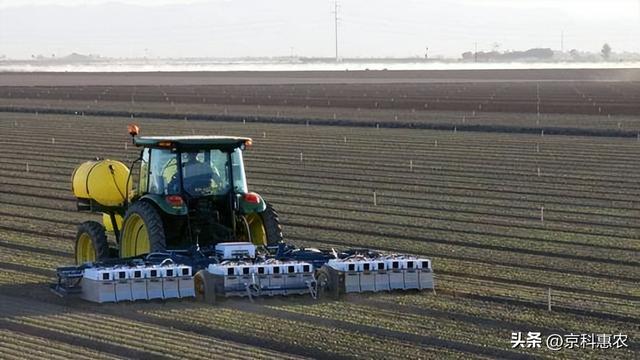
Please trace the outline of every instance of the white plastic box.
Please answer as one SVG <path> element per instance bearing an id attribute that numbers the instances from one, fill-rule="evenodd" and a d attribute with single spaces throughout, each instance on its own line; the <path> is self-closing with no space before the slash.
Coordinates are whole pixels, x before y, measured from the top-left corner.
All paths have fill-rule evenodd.
<path id="1" fill-rule="evenodd" d="M 296 263 L 292 262 L 285 265 L 287 269 L 287 273 L 286 284 L 288 294 L 304 294 L 308 292 L 308 282 L 314 280 L 313 273 L 313 267 L 311 264 L 302 262 Z"/>
<path id="2" fill-rule="evenodd" d="M 271 274 L 270 278 L 269 283 L 270 288 L 275 289 L 281 289 L 285 288 L 285 267 L 279 264 L 274 264 L 270 265 L 271 267 Z"/>
<path id="3" fill-rule="evenodd" d="M 178 283 L 178 287 L 179 297 L 183 298 L 186 297 L 195 297 L 195 285 L 193 277 L 193 270 L 191 266 L 181 265 L 176 267 Z"/>
<path id="4" fill-rule="evenodd" d="M 83 273 L 83 278 L 81 286 L 82 288 L 81 298 L 86 300 L 100 303 L 117 301 L 115 289 L 115 283 L 113 273 L 111 269 L 92 268 L 88 269 L 85 269 Z"/>
<path id="5" fill-rule="evenodd" d="M 232 269 L 232 274 L 236 273 L 235 272 L 231 266 L 224 265 L 216 264 L 210 264 L 207 269 L 208 272 L 212 274 L 223 276 L 227 276 L 228 275 L 227 270 L 231 267 Z"/>
<path id="6" fill-rule="evenodd" d="M 365 261 L 361 264 L 360 281 L 360 291 L 365 292 L 372 292 L 376 291 L 375 281 L 376 279 L 376 262 L 372 261 Z"/>
<path id="7" fill-rule="evenodd" d="M 272 266 L 261 263 L 262 264 L 256 264 L 254 267 L 255 276 L 260 288 L 268 288 L 270 285 L 270 280 L 272 272 Z"/>
<path id="8" fill-rule="evenodd" d="M 284 263 L 280 266 L 284 272 L 283 278 L 284 276 L 284 286 L 288 291 L 292 291 L 292 289 L 297 288 L 303 286 L 300 275 L 297 270 L 298 268 L 296 263 L 290 263 L 286 262 L 288 263 Z"/>
<path id="9" fill-rule="evenodd" d="M 144 272 L 146 281 L 147 289 L 147 300 L 156 299 L 164 299 L 163 288 L 161 274 L 161 269 L 158 267 L 148 267 L 144 268 Z"/>
<path id="10" fill-rule="evenodd" d="M 226 263 L 224 264 L 213 264 L 209 265 L 208 270 L 211 273 L 217 275 L 222 276 L 223 287 L 225 291 L 238 291 L 244 289 L 243 282 L 241 279 L 242 269 L 241 271 L 241 266 L 236 263 Z"/>
<path id="11" fill-rule="evenodd" d="M 179 287 L 179 281 L 177 276 L 178 270 L 175 266 L 162 266 L 160 269 L 162 278 L 163 296 L 165 299 L 170 298 L 180 298 Z"/>
<path id="12" fill-rule="evenodd" d="M 433 277 L 432 264 L 430 260 L 426 259 L 418 259 L 418 266 L 419 288 L 422 289 L 434 289 L 434 281 Z"/>
<path id="13" fill-rule="evenodd" d="M 146 281 L 144 273 L 144 268 L 140 267 L 135 268 L 131 268 L 127 271 L 129 271 L 132 300 L 147 300 L 147 288 Z"/>
<path id="14" fill-rule="evenodd" d="M 117 268 L 113 270 L 115 289 L 116 301 L 133 301 L 131 287 L 130 272 L 128 268 Z"/>
<path id="15" fill-rule="evenodd" d="M 372 262 L 376 270 L 374 275 L 375 287 L 375 291 L 389 291 L 390 289 L 389 282 L 389 278 L 387 270 L 387 266 L 385 261 L 377 260 Z"/>
<path id="16" fill-rule="evenodd" d="M 241 258 L 255 258 L 256 246 L 249 242 L 227 242 L 225 243 L 218 243 L 215 247 L 216 254 L 220 257 L 225 260 L 229 260 Z"/>
<path id="17" fill-rule="evenodd" d="M 236 267 L 238 278 L 239 276 L 239 282 L 243 289 L 246 289 L 246 286 L 250 285 L 254 283 L 254 272 L 253 265 L 249 264 L 242 264 Z"/>
<path id="18" fill-rule="evenodd" d="M 166 299 L 182 297 L 195 297 L 195 292 L 191 267 L 183 265 L 177 266 L 171 265 L 167 266 L 130 267 L 120 266 L 109 268 L 92 268 L 84 270 L 82 286 L 82 297 L 87 300 L 97 302 L 115 302 L 154 299 Z"/>
<path id="19" fill-rule="evenodd" d="M 306 286 L 312 282 L 315 281 L 314 270 L 313 266 L 309 263 L 301 263 L 297 266 L 299 267 L 298 271 L 300 272 L 303 284 Z"/>
<path id="20" fill-rule="evenodd" d="M 418 263 L 416 259 L 403 259 L 402 263 L 404 279 L 404 289 L 420 289 L 418 270 L 417 269 Z"/>
<path id="21" fill-rule="evenodd" d="M 386 260 L 387 272 L 389 280 L 389 287 L 391 290 L 398 289 L 405 289 L 404 278 L 402 263 L 401 259 L 395 258 L 391 258 Z"/>
<path id="22" fill-rule="evenodd" d="M 336 259 L 332 259 L 326 264 L 336 270 L 344 273 L 345 285 L 345 292 L 360 292 L 360 283 L 361 261 L 344 260 Z"/>

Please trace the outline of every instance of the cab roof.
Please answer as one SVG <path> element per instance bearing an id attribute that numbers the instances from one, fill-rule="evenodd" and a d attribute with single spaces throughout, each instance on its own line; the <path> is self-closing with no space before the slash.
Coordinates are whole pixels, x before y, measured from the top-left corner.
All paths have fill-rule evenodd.
<path id="1" fill-rule="evenodd" d="M 251 145 L 251 138 L 243 137 L 221 136 L 146 136 L 140 137 L 136 136 L 134 139 L 134 144 L 139 147 L 160 148 L 172 148 L 184 150 L 193 149 L 223 149 L 232 150 L 236 148 Z"/>

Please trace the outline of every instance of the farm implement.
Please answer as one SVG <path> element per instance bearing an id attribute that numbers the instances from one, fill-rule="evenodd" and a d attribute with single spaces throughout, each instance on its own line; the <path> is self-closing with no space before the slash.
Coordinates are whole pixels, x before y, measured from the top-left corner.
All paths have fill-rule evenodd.
<path id="1" fill-rule="evenodd" d="M 284 243 L 278 213 L 259 194 L 248 191 L 242 154 L 252 143 L 251 139 L 238 137 L 198 136 L 140 137 L 138 125 L 129 125 L 129 132 L 135 145 L 141 148 L 140 156 L 128 167 L 120 161 L 98 159 L 86 162 L 76 168 L 72 177 L 72 187 L 79 211 L 102 214 L 102 222 L 87 221 L 79 225 L 75 245 L 75 266 L 57 268 L 57 281 L 51 289 L 60 296 L 77 295 L 88 301 L 107 302 L 194 297 L 213 304 L 218 297 L 243 296 L 309 295 L 315 298 L 326 296 L 336 298 L 346 293 L 369 292 L 434 288 L 432 265 L 430 259 L 404 254 L 383 253 L 367 249 L 352 249 L 342 251 L 295 247 Z M 114 241 L 108 242 L 107 233 L 113 234 Z"/>

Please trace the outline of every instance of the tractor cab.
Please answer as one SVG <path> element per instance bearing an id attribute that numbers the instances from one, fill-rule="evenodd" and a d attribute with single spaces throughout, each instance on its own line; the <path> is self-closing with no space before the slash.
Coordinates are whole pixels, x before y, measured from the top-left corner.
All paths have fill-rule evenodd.
<path id="1" fill-rule="evenodd" d="M 134 137 L 134 144 L 143 148 L 141 155 L 137 197 L 151 199 L 160 208 L 164 210 L 162 214 L 166 235 L 175 240 L 170 242 L 181 248 L 189 243 L 197 243 L 201 246 L 240 239 L 260 243 L 259 234 L 251 238 L 250 226 L 244 223 L 247 219 L 238 216 L 264 211 L 265 205 L 259 195 L 248 192 L 243 162 L 242 153 L 251 143 L 251 138 L 208 136 L 184 136 L 182 137 Z"/>
<path id="2" fill-rule="evenodd" d="M 136 146 L 144 147 L 141 158 L 140 186 L 138 191 L 161 195 L 178 195 L 191 199 L 210 196 L 223 196 L 231 192 L 239 194 L 244 194 L 248 193 L 242 157 L 242 151 L 251 144 L 251 139 L 243 138 L 210 136 L 202 137 L 184 136 L 186 137 L 137 137 L 133 139 Z"/>

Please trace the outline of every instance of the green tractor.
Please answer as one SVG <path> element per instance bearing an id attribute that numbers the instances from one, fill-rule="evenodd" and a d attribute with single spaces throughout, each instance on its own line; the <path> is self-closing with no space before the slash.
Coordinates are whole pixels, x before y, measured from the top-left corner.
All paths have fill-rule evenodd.
<path id="1" fill-rule="evenodd" d="M 242 154 L 251 144 L 250 138 L 211 136 L 182 136 L 140 137 L 138 125 L 129 125 L 129 131 L 135 145 L 142 148 L 139 158 L 134 161 L 130 169 L 121 162 L 110 160 L 97 160 L 84 163 L 74 170 L 72 189 L 78 200 L 78 210 L 103 214 L 103 222 L 87 221 L 78 226 L 75 249 L 76 263 L 103 261 L 113 257 L 126 258 L 172 250 L 198 251 L 205 248 L 212 248 L 216 243 L 237 241 L 250 242 L 259 246 L 277 246 L 283 239 L 277 211 L 259 195 L 248 191 Z M 113 232 L 117 246 L 109 246 L 106 231 Z"/>

